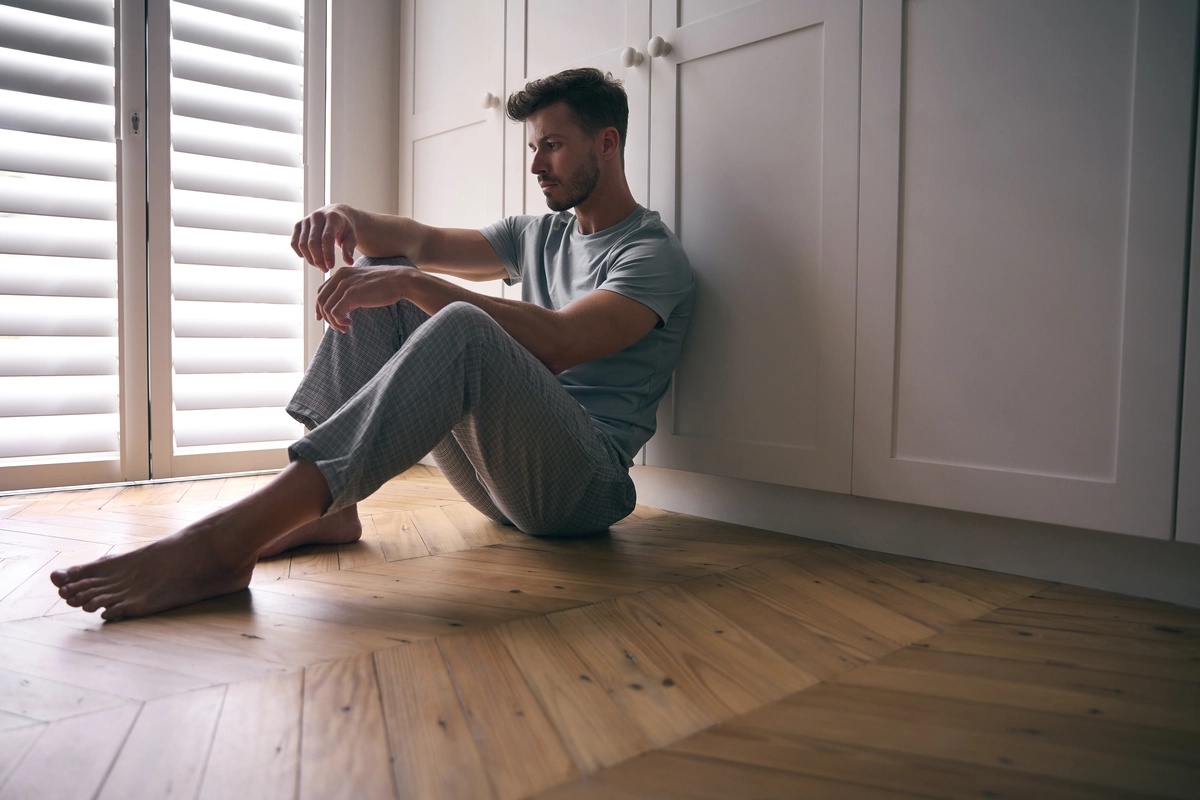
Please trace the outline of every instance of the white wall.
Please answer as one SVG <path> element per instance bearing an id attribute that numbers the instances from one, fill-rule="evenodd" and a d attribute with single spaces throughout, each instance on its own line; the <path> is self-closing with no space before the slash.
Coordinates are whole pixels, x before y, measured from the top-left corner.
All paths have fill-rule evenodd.
<path id="1" fill-rule="evenodd" d="M 394 0 L 338 0 L 329 4 L 329 201 L 344 202 L 378 212 L 396 213 L 398 199 L 399 113 L 399 3 Z"/>

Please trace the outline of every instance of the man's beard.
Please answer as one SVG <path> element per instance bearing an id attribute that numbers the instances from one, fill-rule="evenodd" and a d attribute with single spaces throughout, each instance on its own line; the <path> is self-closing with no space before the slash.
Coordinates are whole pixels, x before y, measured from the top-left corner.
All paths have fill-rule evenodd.
<path id="1" fill-rule="evenodd" d="M 589 158 L 569 179 L 566 183 L 559 183 L 568 195 L 565 200 L 557 201 L 546 195 L 546 201 L 548 206 L 552 211 L 559 212 L 570 209 L 587 200 L 592 192 L 598 184 L 600 179 L 599 161 L 595 153 L 589 153 Z"/>

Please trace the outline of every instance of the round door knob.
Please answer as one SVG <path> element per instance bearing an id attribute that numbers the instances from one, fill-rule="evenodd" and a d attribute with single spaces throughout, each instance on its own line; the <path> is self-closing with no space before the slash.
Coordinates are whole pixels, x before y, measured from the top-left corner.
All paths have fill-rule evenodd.
<path id="1" fill-rule="evenodd" d="M 634 47 L 628 46 L 621 52 L 621 62 L 624 67 L 629 68 L 639 66 L 643 61 L 643 57 L 641 53 L 637 51 Z"/>
<path id="2" fill-rule="evenodd" d="M 481 104 L 483 108 L 488 109 L 499 106 L 500 102 L 500 98 L 490 92 L 486 92 L 483 96 Z"/>
<path id="3" fill-rule="evenodd" d="M 671 44 L 659 36 L 655 36 L 649 42 L 647 46 L 647 50 L 650 56 L 655 58 L 669 54 L 672 50 Z"/>

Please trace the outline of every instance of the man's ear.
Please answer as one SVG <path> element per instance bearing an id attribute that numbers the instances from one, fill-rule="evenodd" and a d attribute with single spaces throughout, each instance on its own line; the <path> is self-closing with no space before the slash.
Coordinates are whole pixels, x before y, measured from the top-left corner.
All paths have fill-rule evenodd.
<path id="1" fill-rule="evenodd" d="M 620 154 L 620 139 L 618 131 L 615 127 L 608 127 L 601 130 L 602 144 L 602 154 L 605 159 L 615 158 L 619 158 Z"/>

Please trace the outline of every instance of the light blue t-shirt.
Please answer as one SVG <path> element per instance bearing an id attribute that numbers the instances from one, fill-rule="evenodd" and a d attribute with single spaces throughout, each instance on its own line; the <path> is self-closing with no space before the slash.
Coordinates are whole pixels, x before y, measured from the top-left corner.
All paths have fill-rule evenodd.
<path id="1" fill-rule="evenodd" d="M 562 385 L 582 405 L 597 427 L 609 436 L 625 456 L 626 466 L 655 431 L 656 411 L 676 365 L 694 303 L 694 284 L 688 261 L 677 239 L 656 213 L 640 206 L 617 225 L 589 235 L 581 234 L 571 212 L 505 218 L 480 230 L 508 269 L 508 285 L 520 282 L 522 300 L 556 311 L 598 289 L 617 293 L 646 305 L 658 315 L 659 323 L 643 338 L 623 351 L 569 368 L 557 376 Z"/>

